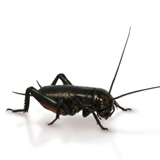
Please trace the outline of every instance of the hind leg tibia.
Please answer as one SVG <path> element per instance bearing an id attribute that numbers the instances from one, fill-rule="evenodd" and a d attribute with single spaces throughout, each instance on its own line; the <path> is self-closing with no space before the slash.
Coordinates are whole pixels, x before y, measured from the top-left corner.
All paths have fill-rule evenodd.
<path id="1" fill-rule="evenodd" d="M 58 74 L 54 80 L 51 85 L 56 85 L 56 84 L 59 78 L 61 80 L 64 85 L 72 85 L 72 84 L 67 78 L 64 74 Z"/>

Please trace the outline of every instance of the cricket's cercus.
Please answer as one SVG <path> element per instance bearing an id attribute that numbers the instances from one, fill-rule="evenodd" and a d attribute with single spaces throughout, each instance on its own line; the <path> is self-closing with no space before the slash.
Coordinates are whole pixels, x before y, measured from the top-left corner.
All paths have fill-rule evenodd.
<path id="1" fill-rule="evenodd" d="M 116 100 L 122 97 L 135 93 L 147 90 L 158 88 L 160 88 L 160 86 L 152 87 L 138 90 L 126 93 L 116 97 L 113 97 L 111 94 L 112 88 L 114 83 L 121 63 L 127 43 L 129 38 L 131 27 L 130 27 L 126 42 L 123 51 L 116 71 L 110 87 L 109 91 L 99 88 L 91 87 L 75 86 L 68 80 L 64 74 L 58 74 L 54 80 L 53 81 L 51 85 L 42 87 L 38 82 L 38 84 L 41 88 L 38 90 L 33 87 L 31 87 L 27 88 L 25 94 L 16 92 L 13 92 L 17 94 L 23 95 L 25 96 L 25 100 L 24 109 L 12 109 L 8 108 L 7 111 L 18 112 L 28 112 L 29 108 L 30 96 L 34 97 L 43 107 L 57 114 L 54 120 L 47 125 L 49 125 L 53 124 L 58 118 L 59 120 L 60 115 L 64 115 L 62 116 L 68 115 L 72 116 L 82 110 L 82 113 L 83 117 L 87 117 L 88 115 L 92 114 L 96 121 L 99 126 L 104 130 L 108 130 L 108 129 L 102 126 L 101 121 L 100 123 L 101 118 L 107 119 L 112 115 L 115 110 L 115 107 L 117 107 L 124 111 L 132 110 L 129 108 L 124 108 L 118 104 Z M 56 85 L 56 84 L 59 78 L 62 81 L 63 85 Z"/>

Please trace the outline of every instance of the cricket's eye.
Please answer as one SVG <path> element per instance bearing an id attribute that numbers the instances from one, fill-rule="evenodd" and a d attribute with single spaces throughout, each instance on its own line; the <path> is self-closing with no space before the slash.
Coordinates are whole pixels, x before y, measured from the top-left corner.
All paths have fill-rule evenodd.
<path id="1" fill-rule="evenodd" d="M 97 101 L 98 104 L 105 104 L 107 101 L 108 100 L 104 97 L 97 97 L 96 101 Z"/>

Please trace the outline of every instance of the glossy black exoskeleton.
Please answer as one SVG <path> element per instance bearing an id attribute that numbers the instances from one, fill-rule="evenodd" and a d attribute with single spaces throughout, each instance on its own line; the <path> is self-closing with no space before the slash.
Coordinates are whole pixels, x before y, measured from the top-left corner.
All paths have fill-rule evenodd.
<path id="1" fill-rule="evenodd" d="M 107 128 L 103 127 L 100 121 L 101 117 L 106 119 L 112 115 L 115 110 L 115 106 L 125 111 L 131 110 L 130 108 L 126 108 L 126 109 L 120 106 L 115 100 L 124 96 L 138 92 L 156 88 L 160 88 L 160 86 L 153 87 L 134 91 L 127 93 L 121 95 L 117 97 L 112 98 L 111 91 L 118 72 L 123 56 L 128 40 L 130 33 L 130 29 L 129 32 L 118 66 L 112 82 L 109 91 L 100 88 L 86 87 L 75 86 L 68 80 L 64 74 L 58 74 L 50 86 L 41 87 L 39 83 L 40 89 L 38 90 L 33 87 L 31 87 L 27 88 L 25 94 L 21 93 L 13 92 L 18 94 L 25 95 L 25 102 L 24 109 L 18 109 L 14 110 L 9 108 L 6 110 L 9 110 L 13 112 L 28 112 L 30 99 L 30 96 L 32 96 L 45 108 L 51 111 L 56 113 L 56 117 L 53 121 L 49 123 L 49 125 L 53 124 L 59 117 L 61 115 L 68 115 L 72 116 L 82 110 L 82 113 L 83 117 L 87 117 L 91 113 L 100 127 L 105 130 L 109 130 Z M 63 85 L 56 85 L 56 84 L 59 78 L 62 81 Z"/>

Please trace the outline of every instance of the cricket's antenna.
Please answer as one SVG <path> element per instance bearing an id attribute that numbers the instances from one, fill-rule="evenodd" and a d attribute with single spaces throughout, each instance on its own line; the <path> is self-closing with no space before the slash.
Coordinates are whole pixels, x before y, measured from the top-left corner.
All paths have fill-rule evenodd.
<path id="1" fill-rule="evenodd" d="M 160 88 L 160 86 L 156 86 L 156 87 L 147 88 L 134 91 L 123 94 L 112 99 L 118 99 L 125 96 L 139 92 L 153 89 Z"/>
<path id="2" fill-rule="evenodd" d="M 120 66 L 124 53 L 126 47 L 129 37 L 131 29 L 131 28 L 130 26 L 129 31 L 125 45 L 120 59 L 116 72 L 113 79 L 109 90 L 109 94 L 110 94 L 115 80 Z"/>

